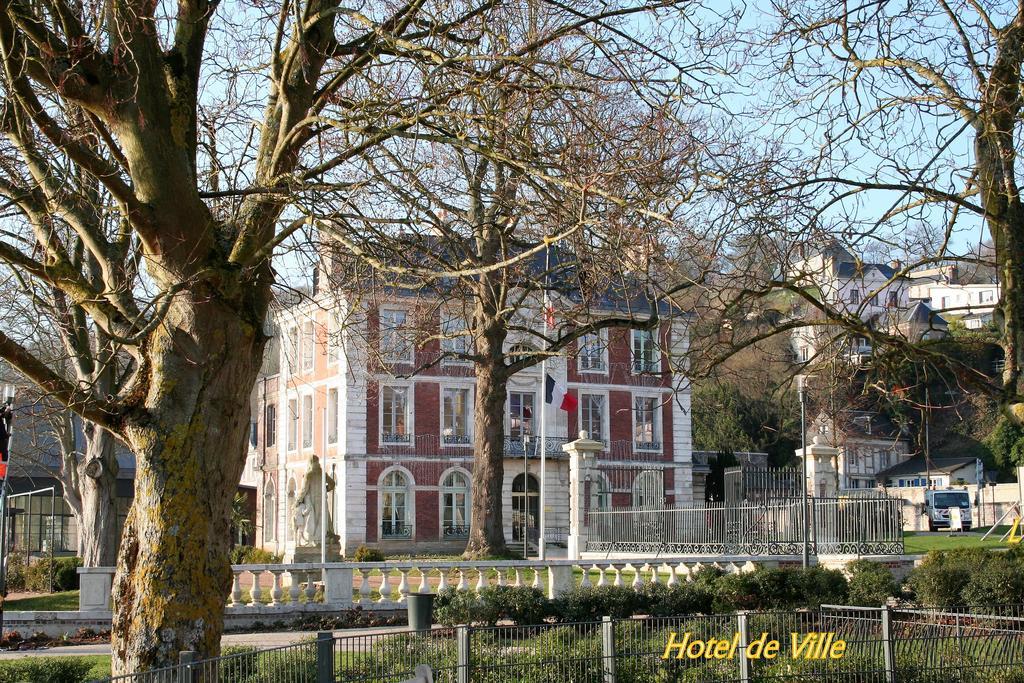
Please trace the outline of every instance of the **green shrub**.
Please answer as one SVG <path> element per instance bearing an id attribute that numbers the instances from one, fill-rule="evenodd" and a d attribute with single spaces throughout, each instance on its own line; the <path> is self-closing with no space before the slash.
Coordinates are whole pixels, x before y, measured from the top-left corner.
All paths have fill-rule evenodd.
<path id="1" fill-rule="evenodd" d="M 713 604 L 715 612 L 731 612 L 739 610 L 769 610 L 792 609 L 802 607 L 817 607 L 823 604 L 841 604 L 846 600 L 848 592 L 847 582 L 841 571 L 817 567 L 807 569 L 759 568 L 752 572 L 728 574 L 719 578 L 714 585 L 714 599 Z"/>
<path id="2" fill-rule="evenodd" d="M 91 661 L 73 657 L 49 657 L 29 658 L 25 659 L 0 661 L 0 683 L 80 683 L 85 680 L 94 665 Z"/>
<path id="3" fill-rule="evenodd" d="M 23 553 L 19 551 L 11 551 L 7 558 L 7 569 L 6 586 L 9 591 L 22 591 L 26 590 L 26 559 Z"/>
<path id="4" fill-rule="evenodd" d="M 365 545 L 360 545 L 355 551 L 353 558 L 355 562 L 382 562 L 386 560 L 384 553 L 377 548 L 369 547 Z"/>
<path id="5" fill-rule="evenodd" d="M 633 615 L 648 612 L 648 606 L 644 594 L 626 586 L 605 586 L 597 587 L 588 585 L 575 587 L 564 594 L 557 600 L 554 609 L 560 621 L 567 623 L 573 623 L 599 621 L 605 616 L 616 618 L 627 618 Z"/>
<path id="6" fill-rule="evenodd" d="M 460 591 L 453 588 L 447 588 L 436 595 L 434 602 L 434 620 L 444 626 L 453 626 L 463 624 L 472 624 L 493 626 L 499 621 L 507 620 L 519 625 L 541 624 L 549 613 L 548 601 L 540 590 L 524 586 L 490 586 L 481 590 L 478 596 L 470 591 Z"/>
<path id="7" fill-rule="evenodd" d="M 54 559 L 52 563 L 53 579 L 53 591 L 60 591 L 76 590 L 79 586 L 79 580 L 77 570 L 82 564 L 81 559 L 76 557 L 60 557 Z M 37 560 L 24 570 L 23 589 L 28 591 L 45 592 L 50 590 L 50 582 L 51 562 L 49 557 Z"/>
<path id="8" fill-rule="evenodd" d="M 968 581 L 961 591 L 960 596 L 964 604 L 976 606 L 1017 603 L 1024 592 L 1024 567 L 1013 558 L 1000 553 L 989 553 L 988 559 L 978 571 L 971 572 Z"/>
<path id="9" fill-rule="evenodd" d="M 877 607 L 884 605 L 889 598 L 898 594 L 899 588 L 889 568 L 880 563 L 862 559 L 851 562 L 846 566 L 846 570 L 849 575 L 849 596 L 848 600 L 851 605 Z"/>
<path id="10" fill-rule="evenodd" d="M 790 605 L 782 607 L 809 607 L 816 608 L 823 604 L 846 604 L 848 597 L 848 585 L 846 577 L 840 570 L 817 567 L 812 567 L 804 570 L 790 570 L 795 574 L 796 592 L 792 595 L 793 601 Z"/>
<path id="11" fill-rule="evenodd" d="M 912 570 L 908 578 L 908 583 L 919 603 L 928 606 L 955 606 L 964 604 L 963 590 L 971 580 L 972 573 L 981 573 L 988 562 L 990 554 L 983 549 L 962 549 L 953 551 L 930 551 L 921 565 Z"/>
<path id="12" fill-rule="evenodd" d="M 493 611 L 494 605 L 485 605 L 481 599 L 474 593 L 470 591 L 460 591 L 453 587 L 449 587 L 437 593 L 434 599 L 433 617 L 435 622 L 448 626 L 468 624 L 494 625 L 500 617 Z"/>
<path id="13" fill-rule="evenodd" d="M 281 557 L 271 552 L 264 549 L 246 545 L 236 545 L 231 550 L 231 564 L 277 564 L 281 562 Z"/>
<path id="14" fill-rule="evenodd" d="M 681 583 L 670 587 L 664 584 L 647 584 L 642 588 L 643 601 L 646 605 L 651 616 L 677 616 L 695 614 L 709 614 L 713 612 L 714 591 L 711 585 L 692 582 L 694 583 Z"/>
<path id="15" fill-rule="evenodd" d="M 550 611 L 548 601 L 543 592 L 536 588 L 524 586 L 490 586 L 481 591 L 480 598 L 483 602 L 488 613 L 496 613 L 499 620 L 507 620 L 519 625 L 528 625 L 542 623 Z"/>
<path id="16" fill-rule="evenodd" d="M 713 607 L 715 612 L 723 613 L 739 610 L 748 610 L 759 609 L 763 603 L 759 593 L 759 585 L 757 580 L 754 576 L 754 572 L 748 573 L 737 573 L 724 575 L 718 578 L 714 585 Z"/>
<path id="17" fill-rule="evenodd" d="M 696 584 L 705 586 L 714 587 L 719 579 L 727 574 L 725 571 L 718 567 L 705 565 L 700 567 L 696 572 L 692 574 L 692 581 Z"/>

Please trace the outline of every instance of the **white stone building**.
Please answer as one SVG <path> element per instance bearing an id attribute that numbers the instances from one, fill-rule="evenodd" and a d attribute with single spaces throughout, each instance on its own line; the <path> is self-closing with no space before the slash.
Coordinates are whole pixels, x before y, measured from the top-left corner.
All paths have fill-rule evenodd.
<path id="1" fill-rule="evenodd" d="M 827 307 L 843 314 L 856 316 L 870 325 L 887 329 L 895 328 L 909 307 L 909 280 L 899 275 L 899 264 L 866 263 L 859 260 L 838 244 L 834 243 L 821 251 L 793 264 L 787 274 L 788 279 L 804 288 Z M 795 329 L 792 336 L 792 345 L 798 362 L 805 363 L 814 361 L 833 350 L 856 363 L 871 353 L 871 344 L 866 337 L 846 335 L 831 325 L 813 324 L 815 320 L 826 320 L 819 309 L 806 302 L 797 302 L 793 314 L 807 319 L 811 324 Z"/>
<path id="2" fill-rule="evenodd" d="M 980 329 L 991 322 L 994 309 L 998 304 L 1001 294 L 1000 286 L 996 283 L 966 283 L 961 281 L 956 265 L 926 270 L 916 271 L 910 274 L 911 282 L 909 293 L 911 300 L 924 301 L 935 311 L 947 320 L 960 320 L 967 329 Z"/>

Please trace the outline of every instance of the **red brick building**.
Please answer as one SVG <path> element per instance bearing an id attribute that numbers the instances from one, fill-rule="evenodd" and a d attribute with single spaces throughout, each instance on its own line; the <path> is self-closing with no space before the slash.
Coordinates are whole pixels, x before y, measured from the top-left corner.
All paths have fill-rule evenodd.
<path id="1" fill-rule="evenodd" d="M 280 311 L 262 377 L 253 391 L 253 446 L 249 464 L 259 482 L 258 539 L 263 547 L 291 557 L 295 546 L 295 501 L 310 455 L 316 454 L 337 485 L 326 500 L 342 554 L 350 555 L 361 544 L 380 546 L 386 552 L 458 552 L 465 546 L 472 496 L 474 371 L 471 364 L 445 356 L 463 342 L 449 332 L 464 324 L 454 310 L 441 314 L 401 295 L 371 302 L 321 297 Z M 600 480 L 590 482 L 590 507 L 658 506 L 692 501 L 690 390 L 685 378 L 671 370 L 668 358 L 686 348 L 684 320 L 677 318 L 655 331 L 612 329 L 579 341 L 566 353 L 548 362 L 547 372 L 578 398 L 578 408 L 570 413 L 547 406 L 546 537 L 549 543 L 562 543 L 568 527 L 568 464 L 561 445 L 583 429 L 607 447 L 597 462 Z M 538 424 L 544 396 L 539 365 L 517 373 L 510 381 L 506 407 L 503 518 L 508 542 L 536 541 L 540 508 Z"/>

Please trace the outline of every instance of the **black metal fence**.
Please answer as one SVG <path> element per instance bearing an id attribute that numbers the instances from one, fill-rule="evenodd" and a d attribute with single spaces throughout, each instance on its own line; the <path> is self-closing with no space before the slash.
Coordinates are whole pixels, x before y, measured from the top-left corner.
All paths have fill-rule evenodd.
<path id="1" fill-rule="evenodd" d="M 709 503 L 703 506 L 681 507 L 660 510 L 632 509 L 589 513 L 587 531 L 587 550 L 593 552 L 756 555 L 794 555 L 803 552 L 803 503 L 799 498 L 754 504 L 734 505 Z M 813 497 L 809 501 L 809 551 L 818 554 L 903 554 L 902 500 L 887 497 L 863 499 Z"/>
<path id="2" fill-rule="evenodd" d="M 840 606 L 793 612 L 744 612 L 733 615 L 699 615 L 527 626 L 464 627 L 340 636 L 323 633 L 315 640 L 267 650 L 241 649 L 207 661 L 193 662 L 186 652 L 180 666 L 111 680 L 123 683 L 303 683 L 439 681 L 447 683 L 659 683 L 673 681 L 696 683 L 784 683 L 802 681 L 885 683 L 1024 683 L 1024 610 L 1020 604 L 982 609 L 871 608 Z"/>

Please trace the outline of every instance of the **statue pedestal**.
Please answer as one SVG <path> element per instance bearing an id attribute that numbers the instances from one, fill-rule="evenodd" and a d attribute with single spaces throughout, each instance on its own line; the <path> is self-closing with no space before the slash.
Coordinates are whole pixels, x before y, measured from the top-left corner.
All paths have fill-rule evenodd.
<path id="1" fill-rule="evenodd" d="M 322 558 L 321 548 L 318 544 L 317 546 L 303 546 L 297 547 L 285 553 L 283 560 L 284 563 L 320 563 Z M 340 545 L 338 541 L 333 541 L 329 540 L 327 544 L 326 558 L 328 562 L 337 562 L 342 561 Z"/>

